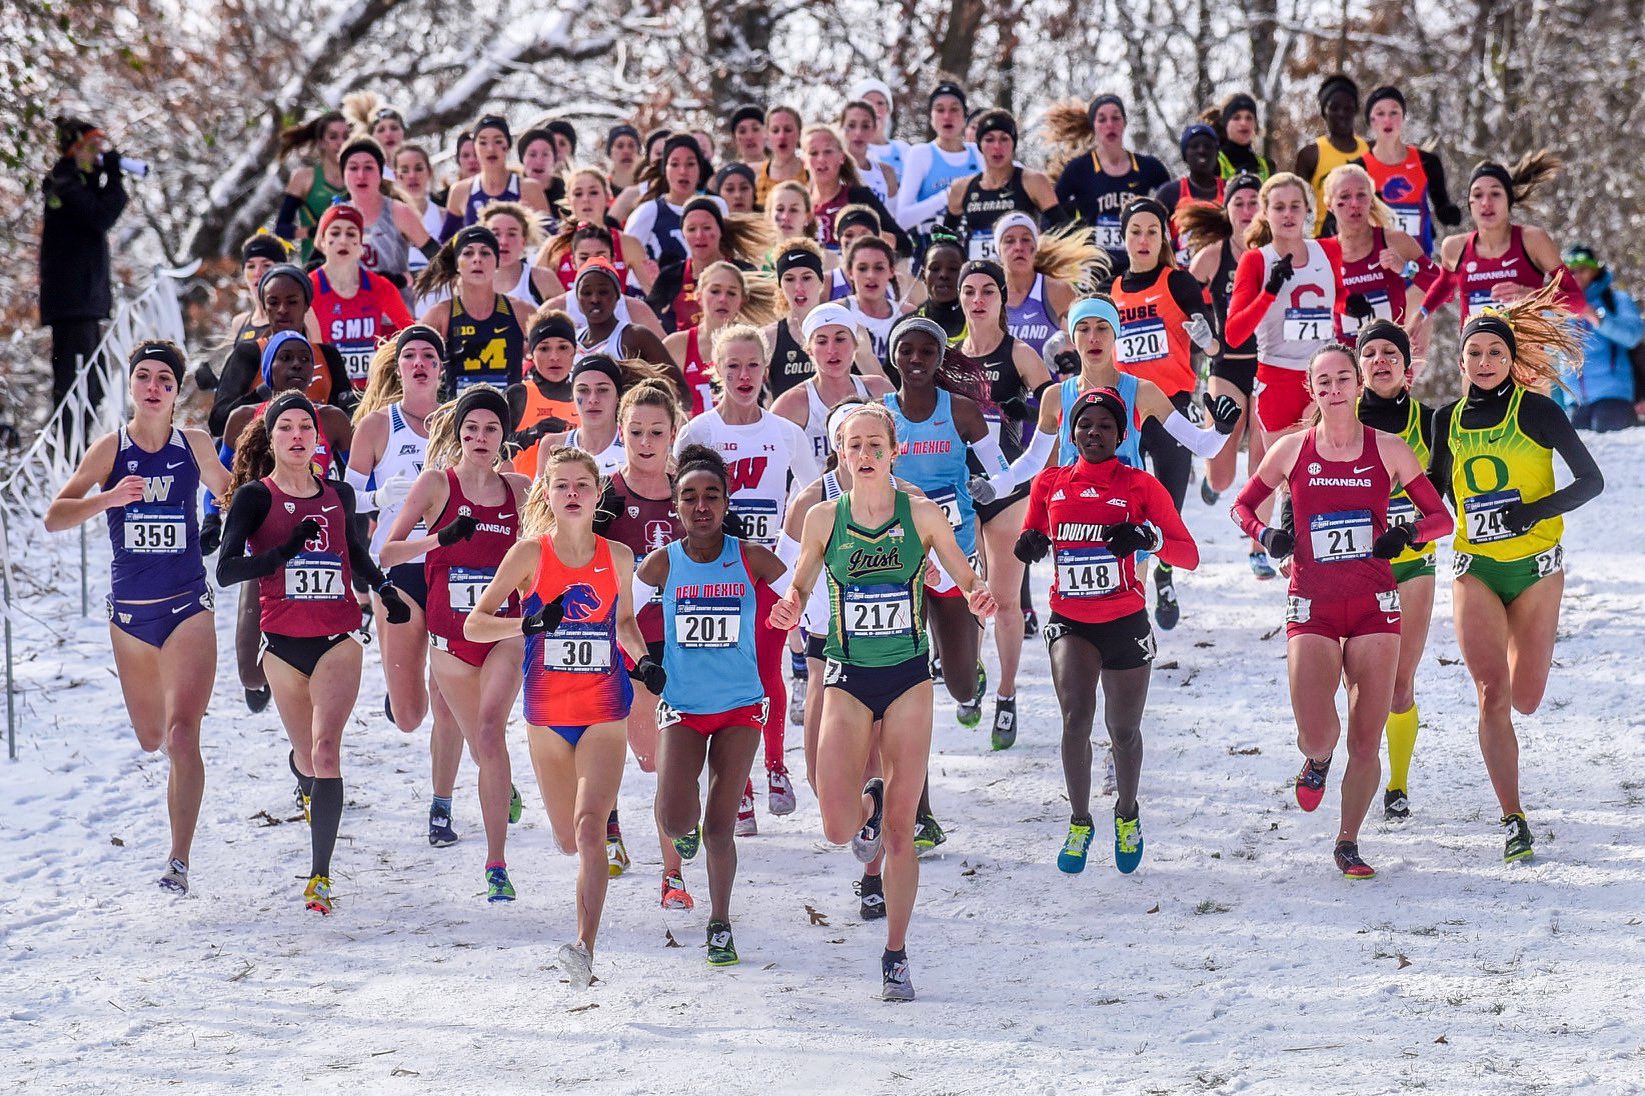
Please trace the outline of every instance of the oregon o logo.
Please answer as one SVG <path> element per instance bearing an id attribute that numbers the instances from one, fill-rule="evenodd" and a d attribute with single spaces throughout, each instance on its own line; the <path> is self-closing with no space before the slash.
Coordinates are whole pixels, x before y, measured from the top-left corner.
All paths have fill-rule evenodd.
<path id="1" fill-rule="evenodd" d="M 1465 483 L 1471 494 L 1485 494 L 1505 489 L 1509 480 L 1507 464 L 1498 457 L 1486 454 L 1480 454 L 1468 458 L 1461 466 Z M 1480 470 L 1481 466 L 1488 470 L 1484 480 L 1481 479 Z"/>

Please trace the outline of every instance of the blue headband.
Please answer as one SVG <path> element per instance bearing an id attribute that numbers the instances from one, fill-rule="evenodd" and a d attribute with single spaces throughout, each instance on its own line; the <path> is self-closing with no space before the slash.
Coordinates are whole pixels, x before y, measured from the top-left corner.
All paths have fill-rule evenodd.
<path id="1" fill-rule="evenodd" d="M 278 349 L 284 342 L 294 339 L 304 341 L 306 345 L 310 345 L 312 354 L 312 346 L 303 334 L 293 331 L 280 331 L 270 337 L 263 351 L 261 359 L 261 375 L 264 385 L 272 389 L 272 371 L 275 355 Z"/>
<path id="2" fill-rule="evenodd" d="M 1070 310 L 1067 321 L 1067 333 L 1072 337 L 1080 320 L 1093 317 L 1103 320 L 1117 336 L 1121 329 L 1120 318 L 1117 309 L 1111 302 L 1098 298 L 1085 298 L 1076 302 Z"/>

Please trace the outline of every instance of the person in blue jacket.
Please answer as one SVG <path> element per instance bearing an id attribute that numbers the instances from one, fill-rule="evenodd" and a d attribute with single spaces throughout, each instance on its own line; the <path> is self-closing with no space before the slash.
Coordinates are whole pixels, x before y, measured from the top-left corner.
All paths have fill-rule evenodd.
<path id="1" fill-rule="evenodd" d="M 1638 302 L 1613 284 L 1613 276 L 1587 244 L 1573 243 L 1564 250 L 1562 257 L 1586 295 L 1587 307 L 1579 319 L 1584 331 L 1582 370 L 1567 380 L 1572 390 L 1569 410 L 1575 427 L 1603 432 L 1635 426 L 1636 385 L 1630 353 L 1645 334 Z"/>

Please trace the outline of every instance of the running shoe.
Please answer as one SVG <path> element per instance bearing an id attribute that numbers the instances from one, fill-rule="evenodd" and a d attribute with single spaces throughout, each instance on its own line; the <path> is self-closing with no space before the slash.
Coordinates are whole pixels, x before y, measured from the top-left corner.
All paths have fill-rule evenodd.
<path id="1" fill-rule="evenodd" d="M 694 908 L 694 901 L 686 890 L 682 875 L 677 872 L 664 871 L 661 888 L 661 908 L 667 910 L 690 910 Z"/>
<path id="2" fill-rule="evenodd" d="M 1504 861 L 1509 863 L 1534 856 L 1533 837 L 1527 820 L 1523 812 L 1518 812 L 1500 819 L 1506 834 Z"/>
<path id="3" fill-rule="evenodd" d="M 157 882 L 161 889 L 180 895 L 186 895 L 189 890 L 187 865 L 179 859 L 171 858 L 168 863 L 168 868 L 159 878 Z"/>
<path id="4" fill-rule="evenodd" d="M 992 749 L 997 751 L 1008 749 L 1015 744 L 1017 736 L 1017 725 L 1015 697 L 996 696 L 991 743 Z"/>
<path id="5" fill-rule="evenodd" d="M 1088 850 L 1093 838 L 1093 825 L 1086 823 L 1071 823 L 1065 842 L 1058 854 L 1057 865 L 1063 873 L 1074 874 L 1081 873 L 1086 865 Z"/>
<path id="6" fill-rule="evenodd" d="M 860 897 L 860 916 L 866 921 L 886 918 L 886 912 L 882 876 L 865 874 L 853 885 L 854 893 Z"/>
<path id="7" fill-rule="evenodd" d="M 511 797 L 508 816 L 509 824 L 515 824 L 519 822 L 523 813 L 523 801 L 517 786 L 511 784 Z"/>
<path id="8" fill-rule="evenodd" d="M 1304 764 L 1296 777 L 1295 786 L 1295 797 L 1302 811 L 1311 812 L 1318 808 L 1324 796 L 1327 777 L 1331 762 L 1329 757 L 1321 764 L 1305 757 Z"/>
<path id="9" fill-rule="evenodd" d="M 1277 573 L 1265 552 L 1261 550 L 1255 550 L 1248 554 L 1248 563 L 1253 574 L 1258 580 L 1267 581 L 1277 577 Z"/>
<path id="10" fill-rule="evenodd" d="M 592 984 L 592 958 L 586 946 L 580 942 L 562 945 L 558 950 L 557 955 L 559 969 L 566 974 L 572 985 L 579 988 L 586 988 Z"/>
<path id="11" fill-rule="evenodd" d="M 303 893 L 306 909 L 328 916 L 333 911 L 333 903 L 331 895 L 331 881 L 328 876 L 314 875 L 308 881 Z"/>
<path id="12" fill-rule="evenodd" d="M 972 699 L 967 702 L 957 703 L 955 711 L 956 719 L 963 727 L 974 728 L 980 724 L 982 699 L 986 696 L 988 680 L 987 670 L 980 658 L 977 665 L 975 688 Z"/>
<path id="13" fill-rule="evenodd" d="M 1201 477 L 1199 492 L 1203 502 L 1208 506 L 1216 505 L 1220 497 L 1220 492 L 1213 489 L 1207 477 Z"/>
<path id="14" fill-rule="evenodd" d="M 1144 844 L 1140 824 L 1140 818 L 1122 819 L 1116 814 L 1114 821 L 1114 850 L 1115 866 L 1121 873 L 1129 874 L 1135 871 L 1142 860 Z"/>
<path id="15" fill-rule="evenodd" d="M 515 900 L 516 894 L 505 867 L 499 865 L 485 869 L 485 877 L 487 885 L 487 901 L 492 903 L 501 902 L 511 902 Z"/>
<path id="16" fill-rule="evenodd" d="M 723 921 L 709 921 L 707 928 L 707 962 L 712 967 L 725 967 L 739 964 L 739 960 L 729 924 Z"/>
<path id="17" fill-rule="evenodd" d="M 1036 611 L 1031 606 L 1024 609 L 1024 638 L 1032 638 L 1038 635 L 1040 631 L 1040 626 Z"/>
<path id="18" fill-rule="evenodd" d="M 796 726 L 803 726 L 805 717 L 805 707 L 808 688 L 808 678 L 794 678 L 790 683 L 789 701 L 787 717 L 790 724 Z"/>
<path id="19" fill-rule="evenodd" d="M 744 794 L 739 804 L 738 812 L 734 828 L 734 835 L 738 837 L 756 836 L 758 832 L 752 783 L 750 778 L 745 787 Z"/>
<path id="20" fill-rule="evenodd" d="M 1404 820 L 1410 818 L 1410 812 L 1407 792 L 1402 789 L 1386 789 L 1384 795 L 1384 802 L 1385 818 L 1389 820 Z"/>
<path id="21" fill-rule="evenodd" d="M 851 841 L 852 851 L 858 861 L 866 864 L 874 860 L 881 852 L 883 834 L 884 780 L 880 777 L 873 777 L 865 783 L 863 794 L 871 797 L 873 804 L 871 815 Z"/>
<path id="22" fill-rule="evenodd" d="M 887 1001 L 911 1001 L 916 998 L 910 975 L 907 957 L 895 958 L 887 954 L 882 956 L 882 986 L 881 999 Z"/>
<path id="23" fill-rule="evenodd" d="M 608 868 L 608 874 L 611 879 L 621 876 L 630 867 L 631 862 L 620 833 L 614 835 L 609 833 L 606 840 Z"/>
<path id="24" fill-rule="evenodd" d="M 772 815 L 781 816 L 793 813 L 797 806 L 797 801 L 791 780 L 785 766 L 780 764 L 768 769 L 768 809 Z"/>
<path id="25" fill-rule="evenodd" d="M 249 711 L 253 713 L 260 713 L 268 707 L 272 697 L 271 687 L 266 685 L 258 689 L 244 688 L 245 701 Z"/>
<path id="26" fill-rule="evenodd" d="M 672 843 L 677 853 L 681 856 L 682 860 L 689 861 L 695 858 L 699 850 L 701 842 L 701 831 L 700 824 L 684 835 L 674 838 Z"/>
<path id="27" fill-rule="evenodd" d="M 448 847 L 458 842 L 459 838 L 452 826 L 452 820 L 449 813 L 437 807 L 431 807 L 429 812 L 428 831 L 428 838 L 430 845 L 437 848 Z"/>
<path id="28" fill-rule="evenodd" d="M 1174 588 L 1174 569 L 1164 563 L 1157 563 L 1153 571 L 1154 584 L 1156 588 L 1155 621 L 1162 630 L 1171 631 L 1180 620 L 1180 608 Z"/>
<path id="29" fill-rule="evenodd" d="M 1334 863 L 1345 878 L 1352 880 L 1366 880 L 1374 878 L 1377 873 L 1361 858 L 1356 841 L 1338 841 L 1334 849 Z"/>
<path id="30" fill-rule="evenodd" d="M 946 842 L 946 834 L 936 819 L 930 814 L 917 816 L 917 825 L 914 837 L 914 844 L 917 856 L 924 855 Z"/>

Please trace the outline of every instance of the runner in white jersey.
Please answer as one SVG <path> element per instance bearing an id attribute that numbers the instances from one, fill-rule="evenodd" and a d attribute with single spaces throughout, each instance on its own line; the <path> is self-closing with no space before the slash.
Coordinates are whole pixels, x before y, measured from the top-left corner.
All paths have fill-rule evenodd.
<path id="1" fill-rule="evenodd" d="M 831 451 L 826 426 L 828 411 L 833 405 L 848 397 L 877 398 L 892 390 L 890 383 L 881 376 L 859 377 L 852 374 L 852 361 L 858 346 L 857 320 L 849 309 L 835 301 L 812 308 L 802 326 L 803 345 L 814 363 L 815 374 L 809 381 L 786 392 L 773 403 L 772 411 L 798 425 L 811 441 L 813 459 L 820 464 Z"/>
<path id="2" fill-rule="evenodd" d="M 579 448 L 591 454 L 602 476 L 608 476 L 622 466 L 625 458 L 617 414 L 623 382 L 622 370 L 615 359 L 605 354 L 591 353 L 578 360 L 571 373 L 572 393 L 578 412 L 579 424 L 564 434 L 546 436 L 539 447 L 537 475 L 541 475 L 552 450 L 564 447 Z"/>

